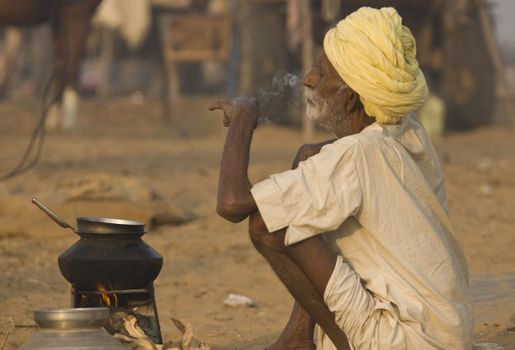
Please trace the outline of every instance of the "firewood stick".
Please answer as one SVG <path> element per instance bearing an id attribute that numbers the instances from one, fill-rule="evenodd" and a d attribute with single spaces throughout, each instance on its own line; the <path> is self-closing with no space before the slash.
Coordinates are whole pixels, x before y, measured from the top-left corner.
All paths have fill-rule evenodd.
<path id="1" fill-rule="evenodd" d="M 15 328 L 15 324 L 13 319 L 12 318 L 8 318 L 8 319 L 10 322 L 10 326 L 6 333 L 1 349 L 2 350 L 4 349 L 11 331 Z"/>

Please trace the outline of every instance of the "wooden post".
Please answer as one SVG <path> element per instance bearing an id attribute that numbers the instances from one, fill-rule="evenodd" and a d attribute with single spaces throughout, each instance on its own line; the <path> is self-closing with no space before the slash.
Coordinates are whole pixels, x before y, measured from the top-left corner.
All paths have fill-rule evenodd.
<path id="1" fill-rule="evenodd" d="M 11 80 L 19 70 L 17 68 L 18 59 L 17 58 L 20 52 L 22 41 L 22 33 L 19 28 L 11 27 L 7 27 L 5 31 L 5 43 L 3 46 L 4 52 L 3 57 L 0 57 L 0 95 L 7 95 L 8 86 Z"/>
<path id="2" fill-rule="evenodd" d="M 515 107 L 511 99 L 511 93 L 512 89 L 510 83 L 506 77 L 505 69 L 503 61 L 498 49 L 491 22 L 488 14 L 486 8 L 487 5 L 484 0 L 476 0 L 476 5 L 478 9 L 480 23 L 483 34 L 488 50 L 489 55 L 493 63 L 498 81 L 499 90 L 495 97 L 499 98 L 504 109 L 504 112 L 508 114 L 508 118 L 502 118 L 508 122 L 508 123 L 513 125 L 515 122 Z"/>
<path id="3" fill-rule="evenodd" d="M 100 54 L 97 62 L 97 66 L 99 73 L 99 89 L 98 93 L 101 98 L 107 98 L 110 93 L 110 81 L 109 77 L 110 69 L 113 59 L 114 47 L 114 33 L 112 28 L 105 27 L 101 27 L 100 32 Z"/>
<path id="4" fill-rule="evenodd" d="M 302 45 L 302 62 L 304 75 L 308 73 L 314 65 L 314 44 L 312 23 L 311 0 L 301 0 L 302 36 L 303 40 Z M 314 124 L 313 120 L 309 119 L 304 108 L 304 111 L 302 129 L 304 141 L 309 142 L 313 139 L 314 131 Z"/>
<path id="5" fill-rule="evenodd" d="M 445 16 L 445 35 L 444 40 L 445 58 L 442 77 L 442 96 L 446 102 L 447 114 L 452 117 L 446 119 L 447 128 L 462 130 L 491 124 L 494 118 L 496 77 L 494 64 L 488 52 L 488 47 L 485 36 L 483 35 L 478 12 L 472 0 L 467 1 L 462 0 L 458 2 L 447 2 Z"/>

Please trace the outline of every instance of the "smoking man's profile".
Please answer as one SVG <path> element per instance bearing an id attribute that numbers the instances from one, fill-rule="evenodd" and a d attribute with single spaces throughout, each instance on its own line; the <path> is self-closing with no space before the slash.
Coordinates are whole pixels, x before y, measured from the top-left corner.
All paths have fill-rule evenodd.
<path id="1" fill-rule="evenodd" d="M 337 137 L 322 143 L 301 146 L 291 168 L 252 185 L 248 177 L 249 151 L 259 112 L 256 99 L 246 96 L 215 102 L 209 109 L 224 111 L 223 123 L 228 129 L 221 162 L 217 204 L 218 214 L 234 223 L 249 218 L 250 239 L 294 298 L 295 302 L 288 324 L 270 349 L 472 349 L 473 315 L 468 290 L 468 270 L 461 248 L 457 245 L 449 218 L 443 173 L 430 139 L 413 113 L 425 102 L 429 90 L 416 58 L 416 44 L 413 36 L 394 8 L 374 9 L 366 6 L 347 16 L 325 34 L 323 51 L 314 67 L 305 77 L 307 114 Z"/>

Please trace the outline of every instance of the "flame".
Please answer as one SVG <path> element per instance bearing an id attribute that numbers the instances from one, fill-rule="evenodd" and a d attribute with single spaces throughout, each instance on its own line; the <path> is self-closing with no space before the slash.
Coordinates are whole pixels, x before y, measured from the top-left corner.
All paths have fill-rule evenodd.
<path id="1" fill-rule="evenodd" d="M 109 297 L 106 293 L 106 289 L 102 286 L 99 286 L 98 289 L 101 293 L 100 298 L 100 302 L 102 305 L 102 300 L 107 306 L 111 306 L 111 301 Z"/>
<path id="2" fill-rule="evenodd" d="M 99 303 L 100 305 L 113 306 L 118 306 L 118 298 L 116 294 L 107 294 L 108 290 L 100 283 L 98 283 L 97 286 L 98 291 L 102 293 L 100 294 L 99 299 Z"/>

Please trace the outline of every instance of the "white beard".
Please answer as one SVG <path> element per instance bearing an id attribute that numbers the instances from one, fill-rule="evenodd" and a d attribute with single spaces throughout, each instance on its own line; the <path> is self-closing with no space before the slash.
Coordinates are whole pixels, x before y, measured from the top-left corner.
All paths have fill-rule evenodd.
<path id="1" fill-rule="evenodd" d="M 305 90 L 306 106 L 306 114 L 309 119 L 313 120 L 330 132 L 341 138 L 343 132 L 346 128 L 347 121 L 345 110 L 342 106 L 336 106 L 334 102 L 323 98 L 318 93 L 311 89 L 307 88 Z"/>

